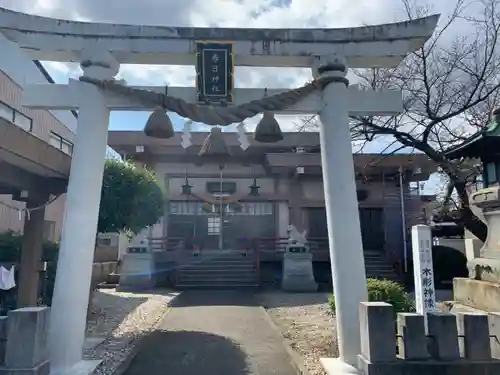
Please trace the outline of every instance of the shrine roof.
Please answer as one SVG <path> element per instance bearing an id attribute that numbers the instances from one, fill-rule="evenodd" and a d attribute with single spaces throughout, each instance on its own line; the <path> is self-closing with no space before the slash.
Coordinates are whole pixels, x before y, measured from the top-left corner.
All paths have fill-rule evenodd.
<path id="1" fill-rule="evenodd" d="M 249 132 L 248 137 L 250 147 L 244 151 L 240 148 L 237 134 L 233 132 L 223 132 L 224 141 L 230 150 L 233 160 L 241 159 L 265 162 L 278 168 L 287 168 L 299 165 L 309 167 L 321 167 L 321 162 L 319 132 L 284 132 L 282 141 L 274 143 L 260 143 L 255 141 Z M 183 162 L 195 160 L 202 144 L 208 133 L 204 132 L 191 132 L 192 145 L 185 150 L 181 145 L 182 132 L 176 132 L 173 138 L 167 139 L 160 139 L 148 137 L 141 131 L 108 131 L 108 145 L 117 152 L 135 158 L 146 157 L 151 161 L 158 161 L 165 160 Z M 359 153 L 354 155 L 355 164 L 360 167 L 369 166 L 373 169 L 389 169 L 397 171 L 399 167 L 414 169 L 421 169 L 422 174 L 427 175 L 437 170 L 436 164 L 423 153 L 401 154 L 387 154 L 389 155 Z M 306 153 L 296 153 L 299 147 Z"/>
<path id="2" fill-rule="evenodd" d="M 446 156 L 450 159 L 465 158 L 477 158 L 485 156 L 491 152 L 498 153 L 500 150 L 500 122 L 492 121 L 482 130 L 474 134 L 463 142 L 462 143 L 452 147 L 445 151 Z"/>

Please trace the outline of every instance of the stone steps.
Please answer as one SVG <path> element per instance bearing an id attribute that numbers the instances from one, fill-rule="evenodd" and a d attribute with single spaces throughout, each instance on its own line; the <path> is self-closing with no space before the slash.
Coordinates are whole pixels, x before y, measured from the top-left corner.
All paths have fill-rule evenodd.
<path id="1" fill-rule="evenodd" d="M 382 251 L 374 250 L 364 250 L 364 254 L 366 277 L 369 278 L 386 279 L 398 282 L 401 282 L 400 278 L 395 271 L 390 263 L 387 259 Z"/>
<path id="2" fill-rule="evenodd" d="M 177 283 L 176 287 L 180 289 L 214 289 L 253 288 L 258 287 L 259 282 L 256 262 L 254 257 L 250 254 L 245 256 L 241 253 L 211 254 L 207 252 L 206 254 L 184 257 L 183 264 L 179 266 L 177 276 Z"/>
<path id="3" fill-rule="evenodd" d="M 198 289 L 203 288 L 207 289 L 216 288 L 226 289 L 247 287 L 252 288 L 258 287 L 259 283 L 259 277 L 254 257 L 251 253 L 244 257 L 241 253 L 211 254 L 207 252 L 206 254 L 184 256 L 177 270 L 177 288 L 182 289 L 186 289 L 193 288 Z M 389 262 L 381 251 L 373 250 L 365 250 L 364 253 L 366 274 L 367 278 L 387 279 L 399 282 L 401 281 Z"/>

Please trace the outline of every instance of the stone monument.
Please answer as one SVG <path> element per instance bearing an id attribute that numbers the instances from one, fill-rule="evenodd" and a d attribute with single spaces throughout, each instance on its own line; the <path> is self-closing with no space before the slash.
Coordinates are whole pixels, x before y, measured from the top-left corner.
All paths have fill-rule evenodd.
<path id="1" fill-rule="evenodd" d="M 283 257 L 283 265 L 282 288 L 283 290 L 291 292 L 316 292 L 318 287 L 314 277 L 312 262 L 312 255 L 309 247 L 306 243 L 305 233 L 299 233 L 293 225 L 289 227 L 289 242 L 285 250 Z"/>
<path id="2" fill-rule="evenodd" d="M 121 267 L 119 283 L 119 289 L 123 291 L 126 290 L 145 290 L 150 289 L 155 286 L 155 268 L 154 255 L 148 245 L 143 243 L 141 243 L 127 248 L 127 252 L 123 258 Z"/>

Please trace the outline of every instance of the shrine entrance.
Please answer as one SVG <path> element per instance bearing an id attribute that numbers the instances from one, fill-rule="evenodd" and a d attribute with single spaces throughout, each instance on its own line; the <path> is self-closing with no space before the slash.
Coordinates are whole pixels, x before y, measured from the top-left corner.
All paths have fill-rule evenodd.
<path id="1" fill-rule="evenodd" d="M 202 202 L 185 202 L 177 201 L 170 203 L 168 226 L 167 231 L 169 238 L 173 238 L 186 244 L 187 249 L 198 247 L 204 250 L 236 250 L 244 248 L 248 241 L 257 238 L 275 238 L 275 208 L 272 202 L 249 202 L 239 203 L 237 208 L 233 205 L 224 205 L 222 211 L 216 206 L 207 206 Z"/>
<path id="2" fill-rule="evenodd" d="M 367 300 L 366 282 L 352 152 L 349 116 L 392 116 L 402 112 L 402 94 L 396 90 L 361 90 L 355 85 L 350 85 L 346 76 L 349 68 L 389 68 L 397 66 L 405 56 L 421 47 L 432 34 L 440 16 L 435 16 L 393 24 L 343 29 L 267 29 L 191 28 L 123 25 L 76 22 L 33 16 L 0 8 L 0 31 L 35 61 L 81 62 L 82 76 L 65 84 L 26 85 L 22 104 L 32 109 L 78 110 L 78 127 L 72 160 L 52 308 L 49 340 L 51 352 L 51 372 L 68 374 L 82 371 L 82 356 L 96 232 L 108 131 L 110 110 L 153 110 L 143 132 L 148 136 L 159 138 L 177 137 L 182 144 L 189 148 L 189 128 L 192 121 L 212 126 L 212 131 L 200 151 L 200 156 L 215 159 L 222 163 L 230 157 L 218 126 L 240 124 L 238 136 L 242 150 L 251 147 L 254 142 L 280 142 L 284 138 L 274 114 L 319 114 L 320 143 L 331 262 L 336 301 L 336 318 L 340 361 L 355 366 L 361 345 L 359 331 L 359 303 Z M 116 79 L 121 64 L 193 65 L 197 67 L 197 82 L 191 87 L 132 87 Z M 294 89 L 235 88 L 234 64 L 245 66 L 310 68 L 313 80 Z M 175 135 L 167 110 L 186 119 L 184 136 Z M 257 115 L 263 116 L 250 140 L 245 132 L 243 121 Z"/>
<path id="3" fill-rule="evenodd" d="M 362 237 L 363 248 L 371 250 L 383 250 L 385 238 L 384 231 L 383 208 L 359 208 L 360 220 L 360 226 Z M 319 238 L 328 237 L 328 231 L 326 215 L 326 209 L 324 208 L 315 207 L 307 209 L 308 223 L 309 221 L 308 230 L 309 236 Z"/>

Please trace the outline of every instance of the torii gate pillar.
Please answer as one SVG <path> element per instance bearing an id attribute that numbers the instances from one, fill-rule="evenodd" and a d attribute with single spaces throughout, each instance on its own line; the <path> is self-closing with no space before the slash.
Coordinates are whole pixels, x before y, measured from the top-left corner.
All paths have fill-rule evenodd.
<path id="1" fill-rule="evenodd" d="M 106 105 L 105 92 L 90 84 L 79 83 L 78 97 L 79 105 L 77 134 L 71 164 L 71 174 L 68 186 L 65 210 L 51 313 L 49 336 L 51 374 L 74 374 L 88 372 L 83 367 L 96 365 L 91 361 L 82 361 L 82 349 L 85 337 L 88 302 L 90 290 L 88 285 L 91 278 L 99 209 L 106 152 L 109 120 L 109 110 Z M 85 76 L 100 79 L 111 79 L 119 72 L 119 65 L 109 53 L 100 53 L 95 51 L 89 52 L 89 57 L 82 60 L 81 66 Z"/>
<path id="2" fill-rule="evenodd" d="M 338 56 L 323 56 L 316 59 L 316 65 L 313 72 L 315 76 L 326 76 L 335 77 L 336 81 L 328 85 L 322 92 L 323 108 L 320 112 L 320 138 L 322 170 L 329 242 L 329 250 L 336 307 L 336 319 L 339 348 L 339 360 L 355 367 L 361 347 L 359 324 L 359 301 L 368 301 L 365 269 L 358 206 L 348 109 L 349 107 L 347 89 L 349 83 L 346 78 L 347 70 L 345 59 Z"/>

